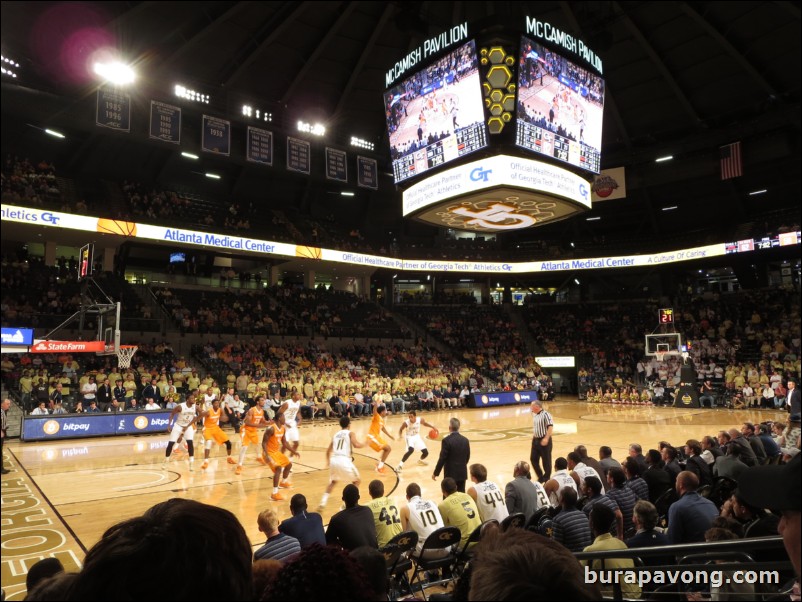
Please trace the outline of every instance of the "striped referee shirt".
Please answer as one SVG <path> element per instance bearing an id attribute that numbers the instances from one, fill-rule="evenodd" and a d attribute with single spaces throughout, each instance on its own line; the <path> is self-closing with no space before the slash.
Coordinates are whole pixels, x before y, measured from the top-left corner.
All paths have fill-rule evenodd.
<path id="1" fill-rule="evenodd" d="M 533 415 L 533 438 L 542 438 L 546 436 L 548 427 L 553 425 L 553 421 L 549 412 L 544 409 L 538 413 Z"/>

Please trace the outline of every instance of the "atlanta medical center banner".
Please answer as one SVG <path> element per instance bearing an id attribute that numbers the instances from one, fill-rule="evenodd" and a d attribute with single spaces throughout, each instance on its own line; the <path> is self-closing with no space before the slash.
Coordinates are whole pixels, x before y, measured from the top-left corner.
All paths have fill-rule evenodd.
<path id="1" fill-rule="evenodd" d="M 286 257 L 312 257 L 339 263 L 407 271 L 482 273 L 522 273 L 555 272 L 617 268 L 642 267 L 715 257 L 747 249 L 755 251 L 776 246 L 799 245 L 801 232 L 790 232 L 771 239 L 769 246 L 755 245 L 739 247 L 737 243 L 721 243 L 649 254 L 590 258 L 506 263 L 491 262 L 414 259 L 403 259 L 269 241 L 240 236 L 174 228 L 2 204 L 0 211 L 3 222 L 15 223 L 84 231 L 88 237 L 95 232 L 176 245 L 187 245 L 229 251 Z"/>

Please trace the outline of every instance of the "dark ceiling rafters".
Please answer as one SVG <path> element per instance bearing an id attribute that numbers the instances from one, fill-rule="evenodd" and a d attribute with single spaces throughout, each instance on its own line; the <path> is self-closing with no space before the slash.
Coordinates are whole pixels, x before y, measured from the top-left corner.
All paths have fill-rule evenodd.
<path id="1" fill-rule="evenodd" d="M 332 116 L 332 121 L 336 122 L 339 120 L 344 109 L 347 105 L 352 89 L 361 76 L 367 59 L 372 55 L 376 42 L 380 37 L 394 11 L 392 3 L 387 3 L 364 48 L 357 61 L 351 69 L 351 74 L 343 89 L 341 90 L 339 99 Z M 381 136 L 380 131 L 376 137 Z"/>
<path id="2" fill-rule="evenodd" d="M 157 71 L 162 73 L 170 69 L 185 55 L 190 52 L 209 35 L 214 32 L 216 27 L 234 17 L 248 6 L 249 2 L 235 2 L 231 7 L 214 18 L 209 18 L 206 25 L 197 29 L 195 33 L 188 39 L 184 40 L 169 56 L 163 58 L 156 67 Z"/>
<path id="3" fill-rule="evenodd" d="M 344 25 L 357 7 L 359 3 L 358 1 L 346 2 L 346 8 L 341 13 L 337 20 L 328 30 L 323 38 L 314 42 L 314 48 L 309 56 L 305 58 L 303 66 L 298 70 L 290 84 L 287 87 L 281 99 L 281 105 L 287 105 L 295 90 L 303 81 L 310 69 L 314 67 L 317 61 L 328 46 L 332 39 L 336 37 Z"/>
<path id="4" fill-rule="evenodd" d="M 243 74 L 247 69 L 284 31 L 305 10 L 309 7 L 310 3 L 306 2 L 282 3 L 282 8 L 266 19 L 249 41 L 226 66 L 218 79 L 226 87 L 231 87 Z"/>
<path id="5" fill-rule="evenodd" d="M 654 48 L 649 42 L 639 28 L 624 10 L 618 2 L 614 2 L 613 5 L 621 15 L 624 23 L 628 30 L 648 56 L 658 70 L 686 113 L 692 118 L 692 123 L 694 127 L 700 126 L 705 127 L 705 122 L 698 114 L 670 71 Z"/>
<path id="6" fill-rule="evenodd" d="M 717 42 L 722 49 L 742 67 L 755 82 L 769 95 L 775 96 L 777 93 L 773 86 L 765 79 L 758 69 L 753 66 L 746 58 L 743 53 L 739 52 L 729 41 L 726 37 L 719 32 L 717 28 L 686 2 L 679 2 L 679 6 L 682 11 L 698 25 L 704 30 L 704 32 Z"/>

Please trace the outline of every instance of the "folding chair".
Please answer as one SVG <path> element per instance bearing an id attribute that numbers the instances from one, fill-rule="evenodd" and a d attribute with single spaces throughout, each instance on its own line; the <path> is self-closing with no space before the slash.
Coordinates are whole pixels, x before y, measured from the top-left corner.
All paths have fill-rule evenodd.
<path id="1" fill-rule="evenodd" d="M 551 507 L 549 506 L 542 506 L 534 513 L 526 523 L 525 529 L 534 532 L 538 532 L 537 526 L 542 518 L 544 516 L 550 511 Z"/>
<path id="2" fill-rule="evenodd" d="M 459 545 L 461 537 L 460 529 L 454 527 L 443 527 L 431 533 L 424 542 L 419 556 L 413 557 L 414 569 L 411 581 L 413 583 L 417 580 L 421 590 L 424 600 L 428 600 L 420 576 L 421 572 L 437 570 L 449 567 L 454 563 L 455 559 L 454 547 Z M 427 553 L 435 550 L 448 550 L 445 555 L 429 559 L 425 557 Z"/>
<path id="3" fill-rule="evenodd" d="M 419 537 L 415 531 L 407 531 L 399 534 L 392 538 L 385 547 L 380 550 L 384 555 L 387 566 L 388 580 L 389 578 L 392 590 L 407 589 L 410 595 L 414 595 L 407 573 L 413 566 L 409 556 L 410 551 L 414 550 L 417 545 Z"/>
<path id="4" fill-rule="evenodd" d="M 505 532 L 511 528 L 524 528 L 526 523 L 526 518 L 524 513 L 515 513 L 507 516 L 500 524 L 500 528 L 501 532 Z"/>
<path id="5" fill-rule="evenodd" d="M 665 528 L 667 525 L 667 520 L 668 510 L 671 504 L 672 504 L 679 499 L 678 495 L 674 488 L 672 488 L 667 490 L 655 500 L 655 504 L 658 514 L 658 526 Z"/>
<path id="6" fill-rule="evenodd" d="M 491 528 L 498 529 L 499 525 L 498 521 L 494 519 L 490 519 L 476 527 L 464 544 L 456 553 L 454 559 L 454 563 L 452 567 L 452 578 L 456 578 L 464 572 L 465 567 L 473 555 L 475 544 L 481 540 Z"/>

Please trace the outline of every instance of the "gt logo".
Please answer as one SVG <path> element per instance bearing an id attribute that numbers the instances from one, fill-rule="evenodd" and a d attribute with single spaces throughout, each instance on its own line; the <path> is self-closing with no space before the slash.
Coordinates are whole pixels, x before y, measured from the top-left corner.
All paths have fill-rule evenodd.
<path id="1" fill-rule="evenodd" d="M 515 207 L 505 205 L 501 203 L 497 203 L 482 211 L 471 211 L 470 209 L 462 207 L 450 210 L 452 213 L 466 217 L 473 218 L 466 222 L 465 225 L 477 225 L 485 228 L 494 229 L 518 229 L 533 226 L 537 221 L 530 216 L 515 213 Z M 514 220 L 512 224 L 500 225 L 505 221 Z"/>
<path id="2" fill-rule="evenodd" d="M 489 182 L 489 176 L 492 172 L 492 170 L 484 170 L 480 167 L 477 167 L 470 172 L 470 179 L 473 181 L 480 181 Z"/>

